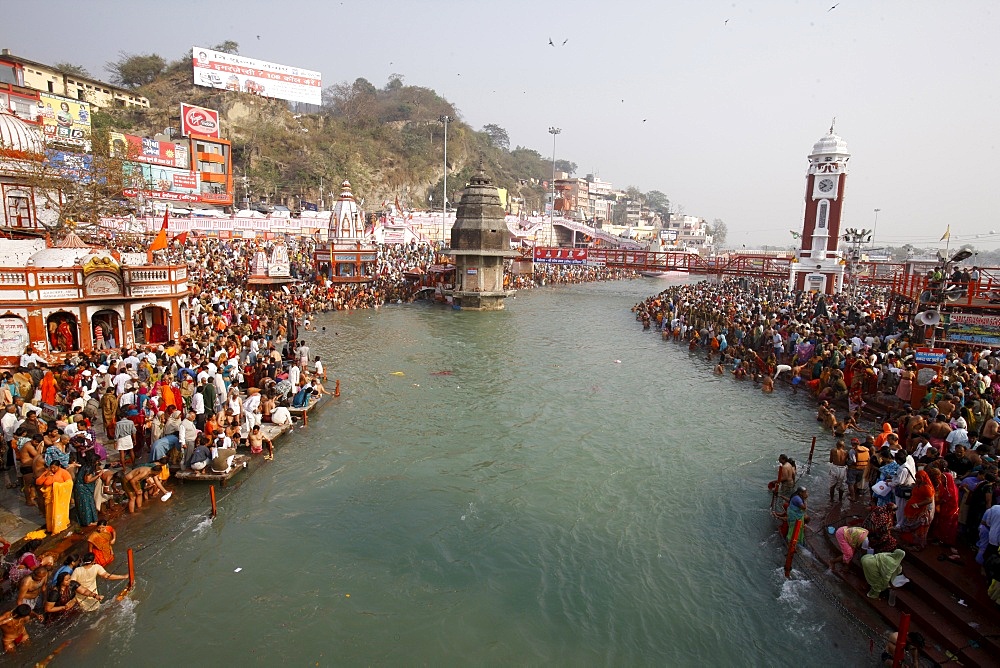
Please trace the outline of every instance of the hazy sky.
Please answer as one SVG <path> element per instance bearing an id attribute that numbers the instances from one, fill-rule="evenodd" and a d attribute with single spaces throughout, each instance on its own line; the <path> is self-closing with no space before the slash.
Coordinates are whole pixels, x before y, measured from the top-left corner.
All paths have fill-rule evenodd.
<path id="1" fill-rule="evenodd" d="M 1000 246 L 1000 189 L 996 182 L 1000 119 L 1000 3 L 995 1 L 888 1 L 836 0 L 601 2 L 402 0 L 393 2 L 340 0 L 122 2 L 103 0 L 84 3 L 49 0 L 42 4 L 8 3 L 0 42 L 15 54 L 43 62 L 71 61 L 106 79 L 103 64 L 121 52 L 154 52 L 174 60 L 194 45 L 209 46 L 230 39 L 239 42 L 242 55 L 322 71 L 324 86 L 362 76 L 381 87 L 391 73 L 403 73 L 406 82 L 432 88 L 458 106 L 463 119 L 476 129 L 493 122 L 509 130 L 511 142 L 551 155 L 550 125 L 561 127 L 556 154 L 618 186 L 663 190 L 685 213 L 727 221 L 730 244 L 791 244 L 790 229 L 801 229 L 806 158 L 814 142 L 827 132 L 833 117 L 852 154 L 845 203 L 844 227 L 871 227 L 878 207 L 877 242 L 934 246 L 950 222 L 953 246 L 966 241 L 987 249 Z"/>

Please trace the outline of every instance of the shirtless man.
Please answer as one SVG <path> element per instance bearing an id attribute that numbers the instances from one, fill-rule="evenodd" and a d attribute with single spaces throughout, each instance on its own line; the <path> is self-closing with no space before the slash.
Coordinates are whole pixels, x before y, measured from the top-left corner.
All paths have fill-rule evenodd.
<path id="1" fill-rule="evenodd" d="M 260 425 L 255 425 L 248 436 L 248 440 L 251 454 L 258 454 L 262 452 L 265 443 L 268 449 L 268 453 L 265 457 L 265 460 L 273 460 L 274 456 L 274 450 L 272 441 L 261 434 Z"/>
<path id="2" fill-rule="evenodd" d="M 953 396 L 949 394 L 946 394 L 943 399 L 939 400 L 936 404 L 940 415 L 942 415 L 949 419 L 952 417 L 956 407 Z"/>
<path id="3" fill-rule="evenodd" d="M 23 578 L 18 589 L 18 605 L 25 604 L 34 610 L 36 614 L 41 614 L 44 604 L 44 596 L 49 573 L 49 568 L 43 566 L 39 566 L 34 569 L 31 575 Z"/>
<path id="4" fill-rule="evenodd" d="M 924 415 L 918 413 L 908 417 L 907 421 L 904 427 L 904 431 L 907 436 L 907 442 L 902 445 L 910 452 L 914 447 L 916 438 L 925 434 L 927 427 L 927 422 Z"/>
<path id="5" fill-rule="evenodd" d="M 135 513 L 137 509 L 141 509 L 144 497 L 143 486 L 143 481 L 150 480 L 155 487 L 159 489 L 160 494 L 168 494 L 158 478 L 163 468 L 159 463 L 153 466 L 140 466 L 133 469 L 125 475 L 123 487 L 128 497 L 128 507 L 130 513 Z"/>
<path id="6" fill-rule="evenodd" d="M 794 489 L 795 477 L 795 470 L 787 456 L 784 454 L 779 455 L 779 467 L 777 483 L 778 487 L 778 494 L 783 497 L 789 498 Z"/>
<path id="7" fill-rule="evenodd" d="M 35 505 L 36 501 L 35 476 L 33 465 L 34 459 L 40 454 L 39 447 L 42 439 L 39 434 L 37 442 L 33 439 L 26 442 L 21 446 L 18 452 L 19 470 L 22 477 L 23 492 L 25 497 L 25 505 Z"/>
<path id="8" fill-rule="evenodd" d="M 3 646 L 6 653 L 13 653 L 17 646 L 27 641 L 29 636 L 26 630 L 26 623 L 30 620 L 32 612 L 30 606 L 22 604 L 0 616 L 0 629 L 2 633 Z"/>
<path id="9" fill-rule="evenodd" d="M 982 427 L 982 432 L 979 440 L 990 448 L 995 444 L 995 440 L 1000 433 L 1000 421 L 995 416 L 986 420 Z"/>
<path id="10" fill-rule="evenodd" d="M 935 421 L 928 425 L 926 432 L 928 438 L 930 442 L 940 453 L 942 457 L 947 454 L 947 447 L 946 440 L 951 431 L 952 431 L 947 417 L 943 414 L 939 414 Z"/>
<path id="11" fill-rule="evenodd" d="M 837 490 L 839 497 L 839 503 L 842 504 L 846 486 L 848 458 L 849 454 L 845 447 L 845 442 L 842 440 L 838 440 L 835 446 L 830 452 L 829 459 L 830 465 L 829 477 L 830 485 L 829 489 L 830 501 L 834 502 L 834 491 Z"/>

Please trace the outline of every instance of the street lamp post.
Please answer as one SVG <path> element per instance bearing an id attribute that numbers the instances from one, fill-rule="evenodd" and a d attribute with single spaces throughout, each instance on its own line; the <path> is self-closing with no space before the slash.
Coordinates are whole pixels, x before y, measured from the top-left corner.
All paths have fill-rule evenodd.
<path id="1" fill-rule="evenodd" d="M 548 132 L 553 135 L 552 171 L 551 193 L 550 204 L 550 212 L 549 221 L 550 225 L 549 240 L 549 246 L 551 247 L 553 243 L 554 232 L 553 221 L 555 201 L 555 172 L 556 136 L 561 133 L 561 129 L 556 127 L 550 127 Z"/>
<path id="2" fill-rule="evenodd" d="M 859 277 L 857 266 L 861 255 L 860 250 L 863 245 L 870 242 L 873 236 L 871 231 L 864 229 L 859 230 L 852 228 L 848 228 L 842 238 L 851 246 L 850 250 L 848 268 L 851 274 L 851 295 L 853 299 L 857 299 Z"/>
<path id="3" fill-rule="evenodd" d="M 444 149 L 443 172 L 443 186 L 441 231 L 442 237 L 442 248 L 445 248 L 445 223 L 447 204 L 447 151 L 448 123 L 453 120 L 447 115 L 442 115 L 438 120 L 444 124 Z"/>
<path id="4" fill-rule="evenodd" d="M 880 208 L 874 208 L 874 221 L 872 233 L 872 247 L 874 247 L 874 242 L 875 234 L 877 230 L 877 223 L 878 215 L 881 210 Z"/>

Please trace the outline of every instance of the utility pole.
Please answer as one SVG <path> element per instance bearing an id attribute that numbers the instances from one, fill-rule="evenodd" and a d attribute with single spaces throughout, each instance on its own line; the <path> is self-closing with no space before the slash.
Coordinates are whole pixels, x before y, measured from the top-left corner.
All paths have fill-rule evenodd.
<path id="1" fill-rule="evenodd" d="M 553 135 L 552 171 L 551 193 L 550 204 L 550 212 L 549 221 L 550 225 L 549 236 L 549 247 L 553 245 L 554 230 L 553 223 L 555 200 L 555 174 L 556 136 L 561 133 L 561 129 L 556 127 L 550 127 L 548 132 Z"/>
<path id="2" fill-rule="evenodd" d="M 870 243 L 873 236 L 871 231 L 864 229 L 859 230 L 852 228 L 847 228 L 842 238 L 852 247 L 848 257 L 848 269 L 851 274 L 851 293 L 852 299 L 856 299 L 858 295 L 858 289 L 859 277 L 857 267 L 861 257 L 860 248 L 865 244 Z"/>
<path id="3" fill-rule="evenodd" d="M 877 223 L 878 215 L 881 210 L 880 208 L 874 208 L 874 221 L 872 233 L 872 239 L 871 244 L 874 249 L 874 243 L 875 233 L 877 229 Z"/>
<path id="4" fill-rule="evenodd" d="M 448 123 L 453 120 L 447 115 L 442 115 L 438 120 L 444 124 L 444 149 L 443 172 L 443 187 L 442 210 L 441 232 L 442 240 L 442 248 L 445 248 L 445 222 L 447 207 L 447 175 L 448 171 L 447 162 L 447 151 Z"/>

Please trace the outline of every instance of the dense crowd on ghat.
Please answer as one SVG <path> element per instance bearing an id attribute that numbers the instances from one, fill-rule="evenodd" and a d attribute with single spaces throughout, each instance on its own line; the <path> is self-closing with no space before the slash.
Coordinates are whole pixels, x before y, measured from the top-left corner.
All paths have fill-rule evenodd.
<path id="1" fill-rule="evenodd" d="M 125 347 L 97 323 L 94 333 L 95 349 L 49 358 L 29 346 L 16 369 L 0 372 L 0 457 L 7 489 L 20 488 L 24 505 L 35 507 L 46 528 L 29 534 L 3 561 L 0 578 L 16 599 L 14 607 L 0 614 L 4 650 L 11 651 L 28 638 L 27 623 L 34 619 L 50 622 L 77 611 L 95 611 L 101 602 L 98 579 L 122 579 L 106 570 L 114 560 L 115 531 L 108 521 L 140 510 L 154 500 L 169 501 L 172 473 L 187 471 L 189 475 L 227 474 L 241 448 L 252 457 L 274 458 L 273 444 L 262 434 L 262 424 L 290 425 L 293 411 L 328 393 L 324 363 L 298 334 L 316 329 L 309 319 L 322 312 L 377 307 L 388 302 L 411 302 L 420 288 L 406 273 L 425 272 L 436 262 L 435 249 L 426 244 L 379 246 L 372 282 L 335 285 L 317 274 L 312 261 L 312 240 L 287 240 L 291 276 L 298 280 L 285 288 L 254 292 L 247 286 L 258 241 L 201 239 L 173 245 L 159 255 L 158 262 L 187 264 L 193 293 L 186 336 L 160 344 Z M 587 267 L 539 267 L 532 276 L 508 276 L 508 284 L 517 288 L 618 278 L 635 274 Z M 79 525 L 87 535 L 87 551 L 58 562 L 54 553 L 39 549 L 43 539 L 72 527 Z M 143 252 L 141 245 L 111 238 L 106 245 L 119 252 Z"/>
<path id="2" fill-rule="evenodd" d="M 789 290 L 786 282 L 741 278 L 669 287 L 632 307 L 637 321 L 707 359 L 714 374 L 731 376 L 762 392 L 774 392 L 776 380 L 784 378 L 792 393 L 808 393 L 817 403 L 817 418 L 835 441 L 829 457 L 829 504 L 863 503 L 867 514 L 862 524 L 837 528 L 836 539 L 846 565 L 858 554 L 873 598 L 885 593 L 900 570 L 906 551 L 921 551 L 932 541 L 945 547 L 941 559 L 958 563 L 970 557 L 983 567 L 988 596 L 1000 604 L 1000 505 L 997 462 L 1000 434 L 1000 354 L 981 347 L 961 346 L 948 349 L 946 361 L 926 386 L 917 386 L 916 338 L 902 308 L 886 290 L 862 289 L 855 295 L 827 295 Z M 788 524 L 787 540 L 792 540 L 795 523 L 810 513 L 809 491 L 799 484 L 795 462 L 781 454 L 778 479 L 771 486 L 786 503 L 777 515 Z M 867 434 L 862 422 L 873 416 L 881 427 Z"/>

